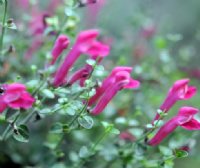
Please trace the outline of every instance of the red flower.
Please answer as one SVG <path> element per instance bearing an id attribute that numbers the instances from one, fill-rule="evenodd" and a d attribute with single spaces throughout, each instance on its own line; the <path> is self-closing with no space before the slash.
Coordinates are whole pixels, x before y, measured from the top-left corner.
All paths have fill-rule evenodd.
<path id="1" fill-rule="evenodd" d="M 50 64 L 53 65 L 56 61 L 63 51 L 64 50 L 68 47 L 69 43 L 69 41 L 68 37 L 64 35 L 60 35 L 57 39 L 55 43 L 51 53 L 52 55 L 52 59 Z"/>
<path id="2" fill-rule="evenodd" d="M 136 139 L 130 132 L 126 131 L 122 132 L 121 132 L 119 136 L 120 139 L 127 141 L 131 141 L 132 142 L 136 140 Z"/>
<path id="3" fill-rule="evenodd" d="M 31 108 L 35 100 L 26 90 L 26 89 L 25 85 L 18 83 L 14 83 L 10 84 L 6 84 L 2 85 L 1 93 L 0 98 L 0 113 L 1 113 L 8 107 L 15 109 L 24 108 L 22 109 L 27 109 Z"/>
<path id="4" fill-rule="evenodd" d="M 91 57 L 90 58 L 96 61 L 98 57 L 98 63 L 100 63 L 104 57 L 106 57 L 109 53 L 110 52 L 110 48 L 109 46 L 99 42 L 95 41 L 94 41 L 92 45 L 88 50 L 86 53 L 87 54 Z M 92 72 L 93 68 L 91 65 L 87 64 L 84 67 L 76 71 L 72 76 L 68 83 L 70 85 L 71 85 L 77 81 L 80 80 L 80 86 L 84 86 L 86 80 L 90 74 Z"/>
<path id="5" fill-rule="evenodd" d="M 160 107 L 161 110 L 165 112 L 165 113 L 169 111 L 172 106 L 179 100 L 186 100 L 191 98 L 196 94 L 197 90 L 197 88 L 193 86 L 189 86 L 188 84 L 190 80 L 188 79 L 180 79 L 182 80 L 177 80 L 169 90 L 168 94 L 165 100 L 161 106 Z M 159 119 L 160 117 L 160 115 L 158 113 L 154 119 L 154 121 Z"/>
<path id="6" fill-rule="evenodd" d="M 57 71 L 53 82 L 54 86 L 59 86 L 65 83 L 66 82 L 65 79 L 67 76 L 70 69 L 81 55 L 82 54 L 92 54 L 90 53 L 97 54 L 105 54 L 104 49 L 99 50 L 99 52 L 98 53 L 94 52 L 94 50 L 93 48 L 98 46 L 99 47 L 101 43 L 97 42 L 96 39 L 99 33 L 97 30 L 86 30 L 88 31 L 83 31 L 79 34 L 73 47 L 65 58 L 63 62 Z"/>
<path id="7" fill-rule="evenodd" d="M 115 79 L 115 76 L 118 72 L 123 71 L 130 73 L 131 73 L 132 69 L 131 67 L 123 67 L 117 66 L 119 67 L 115 67 L 112 71 L 110 75 L 106 78 L 104 79 L 102 85 L 96 89 L 96 94 L 92 97 L 90 99 L 88 105 L 89 103 L 89 106 L 96 102 L 100 97 L 103 93 L 104 95 L 104 93 L 109 86 L 114 83 Z"/>
<path id="8" fill-rule="evenodd" d="M 194 116 L 199 110 L 195 108 L 191 107 L 183 107 L 179 110 L 178 114 L 171 119 L 162 126 L 153 138 L 149 141 L 148 142 L 149 145 L 153 146 L 157 145 L 162 142 L 164 138 L 165 138 L 171 133 L 179 126 L 187 130 L 200 130 L 200 122 L 195 119 L 194 120 Z"/>
<path id="9" fill-rule="evenodd" d="M 112 71 L 111 75 L 104 80 L 102 85 L 99 89 L 98 87 L 96 94 L 89 100 L 89 105 L 91 105 L 93 103 L 100 97 L 100 99 L 96 105 L 92 110 L 91 113 L 95 115 L 100 114 L 104 109 L 107 105 L 118 92 L 119 91 L 126 88 L 130 89 L 134 88 L 138 88 L 140 84 L 140 82 L 131 78 L 130 74 L 132 69 L 131 67 L 117 67 Z"/>

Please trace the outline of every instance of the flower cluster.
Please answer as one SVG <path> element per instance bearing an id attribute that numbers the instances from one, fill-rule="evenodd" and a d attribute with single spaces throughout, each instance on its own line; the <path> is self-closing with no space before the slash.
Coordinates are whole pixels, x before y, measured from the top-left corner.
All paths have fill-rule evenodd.
<path id="1" fill-rule="evenodd" d="M 67 80 L 66 80 L 68 73 L 70 69 L 75 63 L 82 54 L 88 54 L 91 58 L 96 59 L 97 59 L 98 56 L 102 58 L 103 57 L 107 56 L 109 52 L 109 47 L 96 40 L 97 36 L 99 35 L 99 31 L 95 30 L 85 30 L 87 31 L 82 31 L 78 36 L 74 45 L 70 51 L 66 56 L 63 62 L 58 69 L 55 75 L 55 77 L 53 83 L 54 86 L 57 87 L 67 83 Z M 86 67 L 76 72 L 69 82 L 71 84 L 78 80 L 79 79 L 83 76 L 84 78 L 85 70 L 87 74 L 91 71 L 91 67 L 90 66 L 86 66 Z"/>
<path id="2" fill-rule="evenodd" d="M 200 130 L 200 122 L 195 119 L 194 116 L 196 114 L 200 111 L 199 110 L 195 108 L 186 106 L 181 108 L 180 109 L 177 115 L 173 117 L 161 127 L 154 137 L 150 140 L 148 142 L 149 145 L 153 146 L 157 145 L 166 137 L 172 132 L 179 126 L 187 130 Z"/>
<path id="3" fill-rule="evenodd" d="M 159 143 L 179 126 L 180 126 L 185 129 L 190 130 L 199 130 L 200 128 L 200 122 L 194 119 L 193 117 L 199 110 L 195 108 L 186 106 L 181 108 L 180 109 L 177 115 L 173 117 L 167 122 L 163 125 L 152 139 L 148 141 L 148 144 L 154 146 L 154 145 L 158 145 Z M 189 83 L 189 79 L 183 79 L 176 81 L 171 88 L 170 88 L 166 98 L 162 105 L 161 104 L 160 109 L 165 113 L 167 113 L 177 101 L 182 100 L 186 100 L 191 98 L 196 94 L 197 90 L 197 88 L 193 86 L 189 86 L 188 83 Z M 153 124 L 159 120 L 161 119 L 161 115 L 157 113 L 152 123 Z"/>
<path id="4" fill-rule="evenodd" d="M 86 54 L 89 55 L 89 58 L 97 62 L 97 64 L 101 63 L 104 57 L 108 56 L 111 48 L 107 45 L 102 43 L 97 40 L 97 36 L 99 35 L 99 31 L 95 30 L 87 30 L 79 33 L 79 34 L 74 45 L 70 51 L 66 56 L 64 60 L 58 69 L 54 77 L 53 86 L 57 87 L 65 84 L 69 86 L 73 84 L 78 81 L 83 88 L 86 80 L 90 75 L 93 70 L 93 66 L 87 64 L 82 68 L 78 70 L 68 79 L 67 77 L 70 69 L 75 63 L 82 54 Z M 96 104 L 91 111 L 92 114 L 96 115 L 102 112 L 107 105 L 117 93 L 119 91 L 126 88 L 128 89 L 139 88 L 140 82 L 131 78 L 131 74 L 132 68 L 130 67 L 115 67 L 112 71 L 110 75 L 103 81 L 102 85 L 96 88 L 96 93 L 88 102 L 88 106 L 90 107 Z M 59 48 L 59 55 L 63 48 L 63 47 Z M 53 60 L 59 56 L 53 55 Z M 57 40 L 58 42 L 60 37 L 59 36 Z M 59 43 L 58 46 L 62 46 Z"/>
<path id="5" fill-rule="evenodd" d="M 18 83 L 14 83 L 10 84 L 5 84 L 1 86 L 0 103 L 0 113 L 1 113 L 8 107 L 15 109 L 20 109 L 20 108 L 24 109 L 28 109 L 32 107 L 32 106 L 35 101 L 35 100 L 26 90 L 26 89 L 25 85 Z"/>

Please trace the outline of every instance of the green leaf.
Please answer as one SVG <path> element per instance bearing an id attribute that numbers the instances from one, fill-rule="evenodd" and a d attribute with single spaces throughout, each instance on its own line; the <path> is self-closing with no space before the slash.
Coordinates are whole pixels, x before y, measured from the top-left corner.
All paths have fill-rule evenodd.
<path id="1" fill-rule="evenodd" d="M 45 108 L 40 111 L 39 112 L 40 114 L 45 115 L 52 114 L 53 113 L 52 110 L 48 109 L 49 108 Z"/>
<path id="2" fill-rule="evenodd" d="M 106 132 L 108 132 L 112 134 L 120 134 L 120 131 L 114 127 L 114 125 L 107 122 L 103 122 L 105 121 L 101 122 L 104 127 Z"/>
<path id="3" fill-rule="evenodd" d="M 150 129 L 154 128 L 154 125 L 150 124 L 148 124 L 147 123 L 146 128 Z"/>
<path id="4" fill-rule="evenodd" d="M 183 158 L 188 156 L 188 152 L 185 152 L 187 151 L 177 149 L 176 151 L 175 149 L 175 156 L 178 158 Z"/>
<path id="5" fill-rule="evenodd" d="M 39 81 L 37 80 L 32 80 L 28 82 L 27 81 L 26 85 L 28 89 L 28 90 L 32 90 L 38 86 Z"/>
<path id="6" fill-rule="evenodd" d="M 58 25 L 58 21 L 59 23 L 58 17 L 49 17 L 45 19 L 48 24 L 49 25 L 57 27 Z"/>
<path id="7" fill-rule="evenodd" d="M 57 147 L 58 143 L 59 144 L 62 137 L 60 134 L 54 134 L 52 133 L 47 135 L 47 140 L 44 144 L 45 146 L 53 150 Z"/>
<path id="8" fill-rule="evenodd" d="M 67 168 L 65 164 L 63 163 L 56 163 L 50 168 Z"/>
<path id="9" fill-rule="evenodd" d="M 88 99 L 94 95 L 95 95 L 96 91 L 93 87 L 89 92 L 86 92 L 81 95 L 80 98 L 88 100 Z"/>
<path id="10" fill-rule="evenodd" d="M 117 129 L 116 128 L 112 128 L 110 131 L 110 133 L 118 135 L 120 134 L 120 131 Z"/>
<path id="11" fill-rule="evenodd" d="M 0 122 L 5 122 L 6 120 L 6 116 L 4 115 L 0 115 Z"/>
<path id="12" fill-rule="evenodd" d="M 74 94 L 82 91 L 84 89 L 82 88 L 77 84 L 73 84 L 71 88 L 71 94 Z"/>
<path id="13" fill-rule="evenodd" d="M 26 125 L 20 125 L 17 129 L 16 133 L 15 131 L 13 135 L 14 139 L 16 139 L 18 141 L 26 143 L 29 141 L 29 131 Z"/>
<path id="14" fill-rule="evenodd" d="M 63 133 L 63 124 L 61 123 L 57 123 L 53 124 L 53 125 L 50 130 L 50 133 L 53 133 L 58 134 Z"/>
<path id="15" fill-rule="evenodd" d="M 83 127 L 87 129 L 91 129 L 93 125 L 93 119 L 89 116 L 81 116 L 83 117 L 79 117 L 78 120 L 79 124 Z"/>
<path id="16" fill-rule="evenodd" d="M 96 65 L 96 61 L 92 59 L 88 59 L 87 61 L 86 59 L 86 63 L 94 67 Z"/>
<path id="17" fill-rule="evenodd" d="M 71 116 L 74 116 L 76 114 L 76 110 L 72 107 L 65 107 L 67 108 L 63 108 L 61 111 L 62 114 L 67 114 Z"/>
<path id="18" fill-rule="evenodd" d="M 74 6 L 76 1 L 72 0 L 69 0 L 65 1 L 67 8 L 71 7 L 70 8 L 70 10 L 72 6 Z"/>
<path id="19" fill-rule="evenodd" d="M 42 94 L 46 97 L 51 99 L 55 98 L 55 97 L 54 93 L 50 90 L 48 89 L 44 89 L 43 91 L 42 89 Z"/>
<path id="20" fill-rule="evenodd" d="M 58 101 L 61 105 L 62 104 L 67 103 L 68 99 L 66 98 L 59 98 Z"/>
<path id="21" fill-rule="evenodd" d="M 105 129 L 113 125 L 108 123 L 108 122 L 103 121 L 101 122 L 103 126 Z"/>
<path id="22" fill-rule="evenodd" d="M 87 147 L 86 146 L 82 146 L 79 152 L 79 156 L 80 158 L 84 158 L 88 157 L 89 153 L 89 151 Z"/>
<path id="23" fill-rule="evenodd" d="M 0 0 L 0 5 L 3 5 L 4 4 L 3 0 Z"/>
<path id="24" fill-rule="evenodd" d="M 171 156 L 173 154 L 172 150 L 168 147 L 163 146 L 159 146 L 159 149 L 161 153 L 165 156 Z"/>
<path id="25" fill-rule="evenodd" d="M 8 28 L 11 29 L 16 30 L 17 28 L 16 24 L 14 22 L 10 23 L 8 25 L 8 23 L 4 25 Z"/>
<path id="26" fill-rule="evenodd" d="M 70 90 L 63 88 L 59 88 L 61 87 L 57 88 L 54 90 L 54 93 L 62 97 L 66 97 L 66 95 L 70 93 Z"/>
<path id="27" fill-rule="evenodd" d="M 95 68 L 94 73 L 93 71 L 94 76 L 99 77 L 105 76 L 105 74 L 104 67 L 101 65 L 96 65 Z"/>

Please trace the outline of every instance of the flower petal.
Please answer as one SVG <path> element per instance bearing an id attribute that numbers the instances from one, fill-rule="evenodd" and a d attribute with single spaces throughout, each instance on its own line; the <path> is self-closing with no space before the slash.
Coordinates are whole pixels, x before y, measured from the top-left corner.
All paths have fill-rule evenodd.
<path id="1" fill-rule="evenodd" d="M 200 122 L 195 119 L 191 119 L 190 121 L 181 125 L 181 127 L 182 127 L 187 130 L 200 130 Z"/>
<path id="2" fill-rule="evenodd" d="M 184 96 L 184 99 L 189 99 L 193 97 L 197 92 L 197 88 L 193 86 L 189 86 L 187 91 Z"/>
<path id="3" fill-rule="evenodd" d="M 132 79 L 131 78 L 129 84 L 127 84 L 124 88 L 130 89 L 134 88 L 138 88 L 140 86 L 140 82 L 136 80 Z"/>

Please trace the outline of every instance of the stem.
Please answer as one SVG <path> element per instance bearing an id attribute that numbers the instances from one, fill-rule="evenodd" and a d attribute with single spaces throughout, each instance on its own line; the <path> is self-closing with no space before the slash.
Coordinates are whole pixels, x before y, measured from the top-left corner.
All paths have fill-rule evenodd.
<path id="1" fill-rule="evenodd" d="M 26 118 L 23 119 L 25 120 L 22 120 L 21 124 L 25 124 L 26 123 L 31 119 L 34 114 L 35 114 L 36 110 L 33 109 L 26 117 Z"/>
<path id="2" fill-rule="evenodd" d="M 94 152 L 95 151 L 98 144 L 106 137 L 109 132 L 110 131 L 105 131 L 103 135 L 102 133 L 102 135 L 95 143 L 91 148 L 91 152 Z"/>
<path id="3" fill-rule="evenodd" d="M 9 124 L 3 133 L 1 139 L 2 141 L 6 140 L 9 134 L 11 133 L 13 126 L 17 120 L 19 118 L 20 114 L 18 111 L 16 117 L 17 118 L 13 119 L 15 120 L 10 123 Z"/>
<path id="4" fill-rule="evenodd" d="M 135 144 L 149 136 L 152 132 L 154 132 L 155 129 L 156 131 L 157 126 L 159 122 L 159 121 L 163 119 L 163 117 L 160 117 L 160 119 L 158 119 L 154 125 L 154 127 L 147 132 L 141 137 L 134 142 Z"/>
<path id="5" fill-rule="evenodd" d="M 5 26 L 7 11 L 7 7 L 8 5 L 7 0 L 4 0 L 5 5 L 3 17 L 2 26 L 2 30 L 0 40 L 0 52 L 2 52 L 3 46 L 3 42 L 5 31 Z"/>
<path id="6" fill-rule="evenodd" d="M 84 163 L 87 162 L 89 158 L 93 153 L 94 151 L 95 153 L 96 148 L 101 141 L 108 135 L 109 131 L 105 131 L 102 135 L 102 136 L 99 137 L 95 143 L 96 144 L 93 144 L 90 148 L 88 153 L 90 154 L 92 154 L 87 157 L 80 160 L 77 164 L 72 167 L 74 168 L 80 168 L 84 165 L 82 164 L 86 164 Z"/>
<path id="7" fill-rule="evenodd" d="M 12 128 L 11 124 L 9 124 L 6 128 L 1 137 L 1 141 L 4 141 L 8 133 L 9 133 L 11 128 Z"/>
<path id="8" fill-rule="evenodd" d="M 73 120 L 69 123 L 69 127 L 71 127 L 73 124 L 81 115 L 86 109 L 88 105 L 88 100 L 82 109 L 79 113 L 79 114 L 75 116 Z"/>
<path id="9" fill-rule="evenodd" d="M 81 115 L 86 109 L 88 104 L 88 102 L 87 102 L 79 113 L 79 114 L 75 116 L 73 120 L 68 124 L 69 128 L 73 125 L 73 124 Z M 57 148 L 62 144 L 62 140 L 63 141 L 65 137 L 65 133 L 63 133 L 61 138 L 59 142 L 56 146 L 55 149 L 59 149 Z"/>

